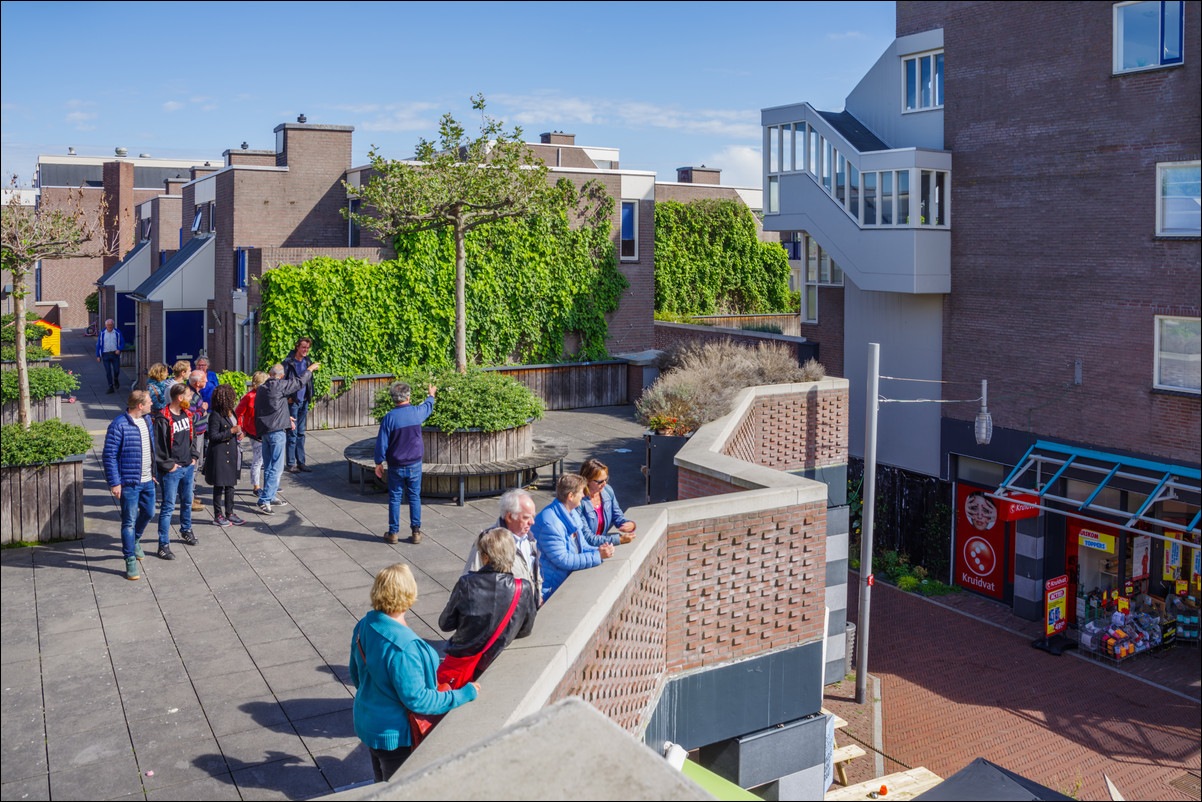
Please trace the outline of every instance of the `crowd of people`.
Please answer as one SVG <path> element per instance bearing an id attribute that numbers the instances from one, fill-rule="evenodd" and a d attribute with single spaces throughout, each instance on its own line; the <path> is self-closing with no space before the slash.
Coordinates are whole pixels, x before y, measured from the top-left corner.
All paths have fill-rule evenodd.
<path id="1" fill-rule="evenodd" d="M 480 676 L 512 641 L 532 633 L 538 611 L 573 572 L 598 566 L 635 537 L 636 523 L 626 518 L 609 481 L 609 469 L 599 459 L 588 459 L 576 473 L 559 476 L 553 500 L 539 512 L 530 493 L 518 487 L 501 494 L 497 520 L 478 533 L 437 625 L 450 635 L 443 657 L 405 623 L 405 614 L 417 600 L 417 586 L 409 566 L 396 562 L 377 573 L 370 594 L 371 611 L 354 626 L 349 674 L 356 690 L 353 712 L 355 732 L 370 751 L 375 780 L 387 780 L 401 766 L 434 718 L 478 697 Z M 107 482 L 121 509 L 121 539 L 127 579 L 139 580 L 143 533 L 158 511 L 158 558 L 173 560 L 169 532 L 177 501 L 180 509 L 179 540 L 190 547 L 199 544 L 192 525 L 198 471 L 212 488 L 216 526 L 243 525 L 234 507 L 234 490 L 241 478 L 241 443 L 249 437 L 252 449 L 251 478 L 260 514 L 272 515 L 282 471 L 305 472 L 304 422 L 318 363 L 308 359 L 311 341 L 302 337 L 288 359 L 254 375 L 240 401 L 232 386 L 219 384 L 206 359 L 151 367 L 147 389 L 130 392 L 126 411 L 109 425 L 102 456 Z M 375 446 L 375 474 L 388 482 L 388 521 L 384 541 L 398 543 L 401 504 L 409 502 L 410 543 L 421 544 L 422 424 L 434 409 L 437 387 L 430 385 L 423 403 L 412 405 L 410 385 L 397 381 L 388 389 L 395 407 L 381 420 Z"/>

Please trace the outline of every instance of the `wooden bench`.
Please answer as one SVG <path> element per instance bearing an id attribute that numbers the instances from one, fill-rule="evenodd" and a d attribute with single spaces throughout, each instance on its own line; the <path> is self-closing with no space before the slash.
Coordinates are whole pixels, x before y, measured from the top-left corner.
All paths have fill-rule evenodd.
<path id="1" fill-rule="evenodd" d="M 563 461 L 567 454 L 567 448 L 548 445 L 538 445 L 532 452 L 519 458 L 483 463 L 423 463 L 422 468 L 423 475 L 452 477 L 458 479 L 458 506 L 464 506 L 466 496 L 466 478 L 473 477 L 502 476 L 509 474 L 521 474 L 551 465 L 553 488 L 563 470 Z M 375 438 L 371 438 L 346 446 L 344 456 L 348 465 L 348 481 L 354 481 L 354 472 L 357 467 L 361 495 L 365 493 L 368 477 L 376 486 L 382 486 L 375 474 Z M 488 492 L 471 495 L 493 495 L 496 493 Z"/>
<path id="2" fill-rule="evenodd" d="M 845 787 L 848 783 L 845 764 L 855 758 L 864 756 L 868 754 L 859 746 L 855 744 L 839 747 L 836 740 L 834 744 L 834 750 L 832 760 L 835 768 L 839 783 Z M 847 721 L 825 708 L 821 708 L 822 713 L 833 717 L 835 730 L 846 727 Z"/>
<path id="3" fill-rule="evenodd" d="M 825 794 L 824 799 L 828 802 L 834 802 L 838 800 L 861 800 L 868 799 L 870 793 L 879 792 L 882 785 L 886 786 L 888 794 L 883 799 L 890 800 L 910 800 L 942 783 L 943 779 L 924 767 L 916 768 L 880 777 L 850 786 L 832 789 Z"/>

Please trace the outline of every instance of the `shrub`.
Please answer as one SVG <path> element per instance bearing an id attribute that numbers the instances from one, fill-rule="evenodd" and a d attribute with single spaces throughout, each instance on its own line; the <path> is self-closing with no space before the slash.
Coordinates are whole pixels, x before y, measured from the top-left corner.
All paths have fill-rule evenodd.
<path id="1" fill-rule="evenodd" d="M 225 371 L 218 374 L 218 384 L 231 386 L 235 392 L 236 398 L 240 399 L 246 393 L 250 378 L 247 374 L 236 371 Z"/>
<path id="2" fill-rule="evenodd" d="M 0 427 L 0 466 L 39 465 L 60 461 L 69 456 L 84 453 L 92 447 L 92 438 L 83 427 L 54 420 L 32 423 L 28 431 L 23 430 L 18 423 Z"/>
<path id="3" fill-rule="evenodd" d="M 777 324 L 748 324 L 740 327 L 741 330 L 745 331 L 778 334 L 783 334 L 783 330 L 781 326 Z"/>
<path id="4" fill-rule="evenodd" d="M 71 393 L 80 386 L 76 376 L 56 365 L 30 367 L 28 371 L 31 401 L 36 401 L 60 393 Z M 5 370 L 0 375 L 0 402 L 5 403 L 16 401 L 19 395 L 17 370 Z"/>
<path id="5" fill-rule="evenodd" d="M 437 394 L 433 412 L 424 425 L 450 432 L 469 429 L 491 432 L 523 425 L 531 419 L 542 419 L 544 403 L 524 385 L 502 373 L 471 368 L 464 374 L 457 373 L 453 367 L 419 369 L 397 377 L 411 386 L 413 401 L 417 403 L 424 399 L 427 385 L 436 384 Z M 394 406 L 387 388 L 382 388 L 375 396 L 371 415 L 380 421 Z"/>
<path id="6" fill-rule="evenodd" d="M 26 344 L 26 357 L 27 361 L 45 360 L 53 356 L 52 352 L 38 345 Z M 0 361 L 6 361 L 11 362 L 16 360 L 16 350 L 15 343 L 6 343 L 0 346 Z"/>
<path id="7" fill-rule="evenodd" d="M 26 327 L 25 338 L 27 343 L 38 341 L 52 332 L 50 329 L 43 325 L 35 323 L 40 319 L 36 312 L 27 312 L 26 317 Z M 0 343 L 15 343 L 15 316 L 13 312 L 0 316 Z"/>
<path id="8" fill-rule="evenodd" d="M 85 308 L 90 314 L 95 315 L 99 313 L 99 300 L 98 291 L 95 291 L 85 297 L 84 302 Z"/>
<path id="9" fill-rule="evenodd" d="M 914 575 L 906 574 L 897 578 L 897 587 L 901 590 L 908 592 L 916 592 L 921 586 L 921 580 Z"/>

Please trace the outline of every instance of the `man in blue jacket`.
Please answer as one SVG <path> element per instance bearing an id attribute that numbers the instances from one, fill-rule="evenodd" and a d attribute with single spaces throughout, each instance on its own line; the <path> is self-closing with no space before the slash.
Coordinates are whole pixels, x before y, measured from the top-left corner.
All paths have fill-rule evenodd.
<path id="1" fill-rule="evenodd" d="M 126 566 L 126 579 L 140 580 L 139 562 L 144 556 L 140 540 L 155 511 L 156 494 L 154 474 L 155 455 L 153 439 L 147 417 L 151 409 L 150 397 L 146 391 L 136 390 L 129 395 L 126 412 L 111 422 L 107 430 L 103 452 L 103 462 L 107 483 L 121 507 L 122 521 L 122 550 Z"/>
<path id="2" fill-rule="evenodd" d="M 390 388 L 390 394 L 395 406 L 381 421 L 375 448 L 375 475 L 382 479 L 387 466 L 389 497 L 389 521 L 385 541 L 391 544 L 397 543 L 400 523 L 400 507 L 407 494 L 410 514 L 411 542 L 418 545 L 422 540 L 420 491 L 424 451 L 421 431 L 423 422 L 431 415 L 437 388 L 432 384 L 428 386 L 428 398 L 416 407 L 410 404 L 411 388 L 406 382 L 394 382 Z"/>
<path id="3" fill-rule="evenodd" d="M 105 371 L 108 388 L 105 394 L 113 394 L 120 384 L 120 356 L 124 346 L 123 334 L 115 328 L 113 319 L 106 319 L 104 329 L 98 334 L 96 353 L 97 361 L 102 363 Z"/>

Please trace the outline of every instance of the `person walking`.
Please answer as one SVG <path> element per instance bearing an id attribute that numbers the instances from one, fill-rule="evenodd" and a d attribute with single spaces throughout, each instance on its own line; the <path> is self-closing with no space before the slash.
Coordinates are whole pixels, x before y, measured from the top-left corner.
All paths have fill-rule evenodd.
<path id="1" fill-rule="evenodd" d="M 376 443 L 374 459 L 376 478 L 382 478 L 387 467 L 389 498 L 388 529 L 383 539 L 390 544 L 397 544 L 400 522 L 400 507 L 407 494 L 410 516 L 411 542 L 418 545 L 422 540 L 420 491 L 424 450 L 421 432 L 422 423 L 432 414 L 437 387 L 432 384 L 428 386 L 428 397 L 417 407 L 410 404 L 411 388 L 406 382 L 394 382 L 390 387 L 390 394 L 395 406 L 381 421 Z"/>
<path id="2" fill-rule="evenodd" d="M 271 505 L 281 505 L 283 500 L 276 498 L 285 458 L 286 434 L 292 424 L 286 399 L 300 388 L 301 379 L 286 379 L 284 366 L 278 362 L 269 369 L 267 381 L 257 391 L 255 402 L 255 429 L 262 442 L 264 469 L 263 485 L 258 498 L 258 511 L 265 515 L 275 514 Z M 309 374 L 319 369 L 320 363 L 314 362 L 306 368 Z"/>
<path id="3" fill-rule="evenodd" d="M 113 319 L 107 319 L 104 324 L 104 329 L 98 334 L 96 353 L 97 361 L 103 364 L 108 385 L 106 394 L 113 394 L 120 384 L 120 363 L 121 353 L 124 348 L 124 339 L 122 333 L 114 327 Z"/>
<path id="4" fill-rule="evenodd" d="M 213 487 L 214 521 L 217 526 L 226 527 L 246 523 L 234 511 L 234 489 L 240 478 L 241 457 L 239 444 L 243 437 L 243 431 L 237 422 L 234 412 L 236 399 L 233 387 L 220 384 L 214 391 L 212 397 L 212 408 L 209 416 L 204 474 L 206 481 Z"/>
<path id="5" fill-rule="evenodd" d="M 198 542 L 191 529 L 195 466 L 200 456 L 199 448 L 189 410 L 193 395 L 191 387 L 187 384 L 175 384 L 170 389 L 170 403 L 154 420 L 156 444 L 155 451 L 162 497 L 159 511 L 158 530 L 159 546 L 157 556 L 165 560 L 175 559 L 169 544 L 169 529 L 177 498 L 180 502 L 180 539 L 186 544 L 192 546 Z"/>
<path id="6" fill-rule="evenodd" d="M 156 492 L 154 474 L 155 458 L 154 443 L 147 417 L 151 412 L 151 402 L 148 392 L 139 390 L 129 394 L 126 412 L 112 421 L 107 429 L 103 452 L 103 463 L 107 482 L 121 509 L 121 526 L 122 552 L 125 562 L 127 580 L 140 580 L 139 562 L 144 556 L 140 541 L 155 511 Z"/>
<path id="7" fill-rule="evenodd" d="M 307 369 L 312 362 L 308 357 L 312 342 L 310 338 L 306 336 L 298 339 L 293 351 L 283 362 L 286 379 L 298 379 L 301 383 L 300 388 L 288 398 L 289 413 L 294 422 L 294 426 L 286 431 L 286 439 L 285 470 L 290 473 L 311 472 L 306 462 L 305 445 L 308 407 L 313 395 L 312 373 Z"/>
<path id="8" fill-rule="evenodd" d="M 261 371 L 255 371 L 251 378 L 251 384 L 249 389 L 239 402 L 235 410 L 235 414 L 238 424 L 250 439 L 252 447 L 252 457 L 250 469 L 253 492 L 257 498 L 261 488 L 263 475 L 263 459 L 262 442 L 255 427 L 255 408 L 254 403 L 258 390 L 268 378 L 268 373 Z"/>

